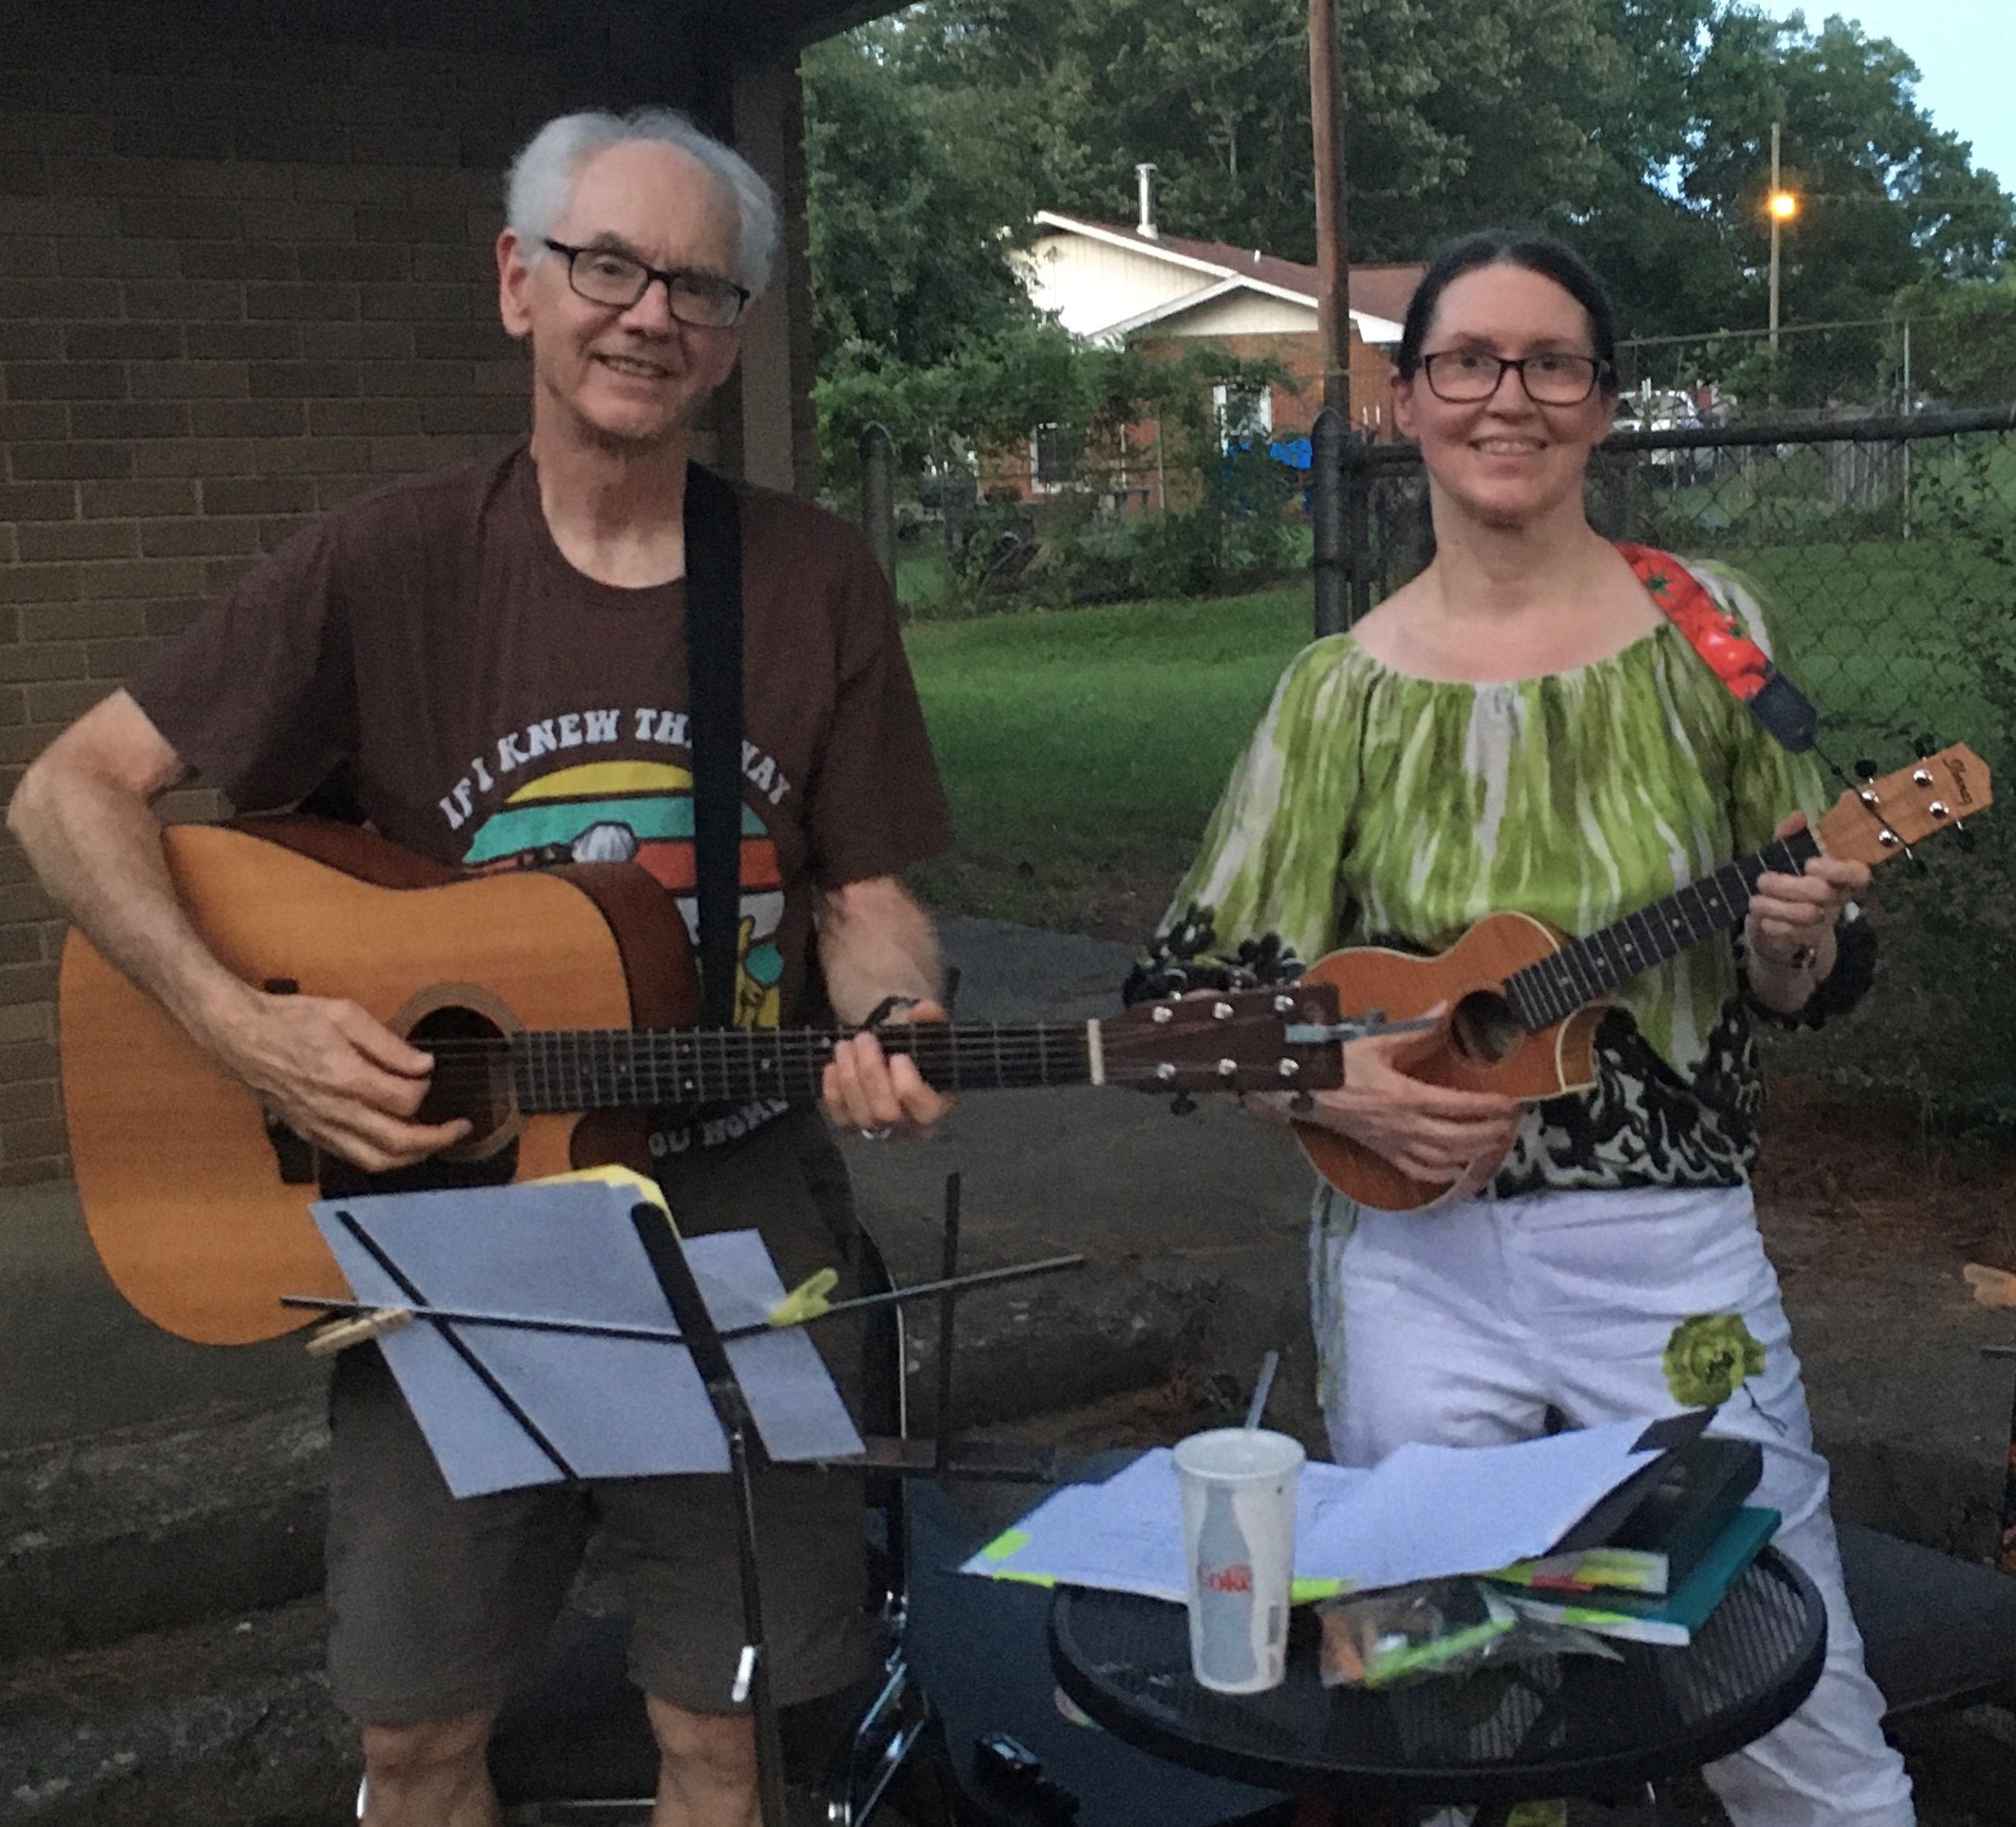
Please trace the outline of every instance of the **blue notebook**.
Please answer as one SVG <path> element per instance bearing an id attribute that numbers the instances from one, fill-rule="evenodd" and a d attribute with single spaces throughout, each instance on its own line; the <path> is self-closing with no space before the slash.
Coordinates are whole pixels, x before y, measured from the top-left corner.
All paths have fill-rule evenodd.
<path id="1" fill-rule="evenodd" d="M 1538 1621 L 1570 1625 L 1600 1635 L 1661 1644 L 1685 1645 L 1774 1536 L 1781 1521 L 1779 1511 L 1747 1505 L 1738 1510 L 1678 1589 L 1664 1596 L 1625 1592 L 1604 1593 L 1599 1603 L 1568 1603 L 1521 1588 L 1503 1588 L 1519 1614 Z"/>

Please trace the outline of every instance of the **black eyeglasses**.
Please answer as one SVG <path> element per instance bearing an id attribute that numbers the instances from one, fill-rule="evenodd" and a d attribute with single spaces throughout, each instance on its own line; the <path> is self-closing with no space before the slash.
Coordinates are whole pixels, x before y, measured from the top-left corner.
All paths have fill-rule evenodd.
<path id="1" fill-rule="evenodd" d="M 736 324 L 754 293 L 732 281 L 703 273 L 657 269 L 610 248 L 570 246 L 547 237 L 543 244 L 552 252 L 567 257 L 569 285 L 578 295 L 602 305 L 627 309 L 638 304 L 653 282 L 664 283 L 671 317 L 695 327 L 726 328 Z"/>
<path id="2" fill-rule="evenodd" d="M 1510 359 L 1481 351 L 1456 350 L 1423 356 L 1420 367 L 1434 396 L 1450 403 L 1480 403 L 1494 396 L 1507 370 L 1516 372 L 1529 399 L 1539 405 L 1567 406 L 1578 404 L 1589 398 L 1607 371 L 1607 365 L 1592 357 L 1549 352 Z"/>

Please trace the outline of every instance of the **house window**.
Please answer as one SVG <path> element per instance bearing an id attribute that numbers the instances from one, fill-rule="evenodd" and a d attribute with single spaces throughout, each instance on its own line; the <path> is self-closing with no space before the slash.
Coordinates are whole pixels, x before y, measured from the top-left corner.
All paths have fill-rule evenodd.
<path id="1" fill-rule="evenodd" d="M 1267 440 L 1273 426 L 1272 389 L 1264 385 L 1220 384 L 1213 387 L 1213 405 L 1222 441 L 1228 446 Z"/>
<path id="2" fill-rule="evenodd" d="M 1076 441 L 1055 424 L 1037 426 L 1031 436 L 1032 479 L 1038 489 L 1057 489 L 1073 483 L 1078 478 L 1080 451 Z"/>

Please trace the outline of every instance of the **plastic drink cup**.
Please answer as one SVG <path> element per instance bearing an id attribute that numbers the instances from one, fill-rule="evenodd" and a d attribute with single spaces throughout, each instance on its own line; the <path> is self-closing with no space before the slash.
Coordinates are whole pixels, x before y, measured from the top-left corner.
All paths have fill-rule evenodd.
<path id="1" fill-rule="evenodd" d="M 1284 1678 L 1297 1487 L 1305 1450 L 1292 1437 L 1267 1430 L 1229 1428 L 1191 1436 L 1173 1449 L 1182 1505 L 1192 1670 L 1201 1686 L 1223 1693 L 1256 1693 L 1278 1686 Z"/>

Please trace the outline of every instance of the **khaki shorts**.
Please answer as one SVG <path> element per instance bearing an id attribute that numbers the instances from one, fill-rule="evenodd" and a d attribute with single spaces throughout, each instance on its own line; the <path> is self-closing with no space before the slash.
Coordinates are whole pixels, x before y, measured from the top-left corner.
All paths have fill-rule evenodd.
<path id="1" fill-rule="evenodd" d="M 343 1353 L 331 1389 L 330 1516 L 327 1544 L 331 1686 L 338 1702 L 361 1724 L 403 1725 L 495 1709 L 534 1663 L 592 1539 L 627 1589 L 634 1617 L 629 1672 L 645 1692 L 696 1713 L 731 1713 L 730 1689 L 744 1639 L 734 1507 L 726 1477 L 691 1476 L 536 1488 L 458 1501 L 450 1493 L 382 1357 L 374 1348 Z M 867 1595 L 860 1479 L 848 1473 L 778 1468 L 755 1474 L 755 1505 L 765 1627 L 776 1700 L 790 1705 L 841 1689 L 869 1671 L 879 1646 Z M 683 1232 L 758 1227 L 790 1288 L 826 1265 L 841 1269 L 843 1294 L 853 1286 L 855 1221 L 843 1164 L 817 1112 L 790 1112 L 741 1142 L 669 1160 L 661 1174 Z M 859 1337 L 843 1319 L 814 1329 L 824 1354 L 850 1397 L 859 1385 Z"/>

